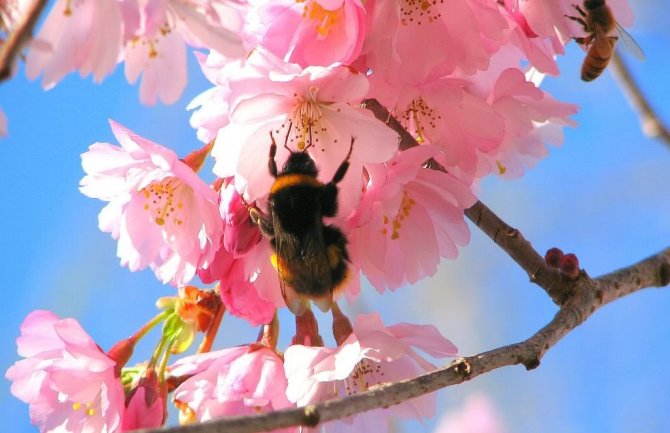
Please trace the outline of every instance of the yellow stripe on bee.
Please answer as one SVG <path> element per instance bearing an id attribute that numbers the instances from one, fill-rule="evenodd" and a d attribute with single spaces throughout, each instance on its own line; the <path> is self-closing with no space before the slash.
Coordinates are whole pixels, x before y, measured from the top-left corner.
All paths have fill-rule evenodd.
<path id="1" fill-rule="evenodd" d="M 332 269 L 336 268 L 342 261 L 341 257 L 342 251 L 340 247 L 336 245 L 332 245 L 327 248 L 327 255 L 329 266 Z"/>
<path id="2" fill-rule="evenodd" d="M 284 264 L 279 258 L 276 253 L 273 253 L 270 258 L 272 266 L 275 268 L 283 280 L 290 280 L 290 273 Z"/>
<path id="3" fill-rule="evenodd" d="M 270 194 L 273 194 L 283 189 L 289 188 L 293 186 L 300 185 L 308 185 L 318 187 L 320 187 L 324 185 L 313 176 L 305 174 L 287 174 L 277 177 L 270 190 Z"/>

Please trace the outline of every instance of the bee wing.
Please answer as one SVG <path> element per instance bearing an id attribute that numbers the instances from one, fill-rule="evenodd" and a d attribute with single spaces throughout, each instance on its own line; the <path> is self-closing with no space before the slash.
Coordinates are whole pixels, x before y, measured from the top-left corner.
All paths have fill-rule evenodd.
<path id="1" fill-rule="evenodd" d="M 643 51 L 639 45 L 629 33 L 627 33 L 623 27 L 616 22 L 616 29 L 620 44 L 619 45 L 624 51 L 632 55 L 637 59 L 642 61 L 646 59 Z"/>

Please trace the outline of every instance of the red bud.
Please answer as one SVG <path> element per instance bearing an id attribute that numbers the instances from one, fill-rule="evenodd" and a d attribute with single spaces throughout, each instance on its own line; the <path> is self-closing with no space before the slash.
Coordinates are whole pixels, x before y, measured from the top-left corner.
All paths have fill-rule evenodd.
<path id="1" fill-rule="evenodd" d="M 574 254 L 570 253 L 563 256 L 560 261 L 560 272 L 569 278 L 574 279 L 578 277 L 580 272 L 578 257 Z"/>
<path id="2" fill-rule="evenodd" d="M 555 268 L 559 268 L 561 260 L 564 256 L 563 251 L 555 247 L 548 250 L 545 255 L 545 263 L 549 266 Z"/>

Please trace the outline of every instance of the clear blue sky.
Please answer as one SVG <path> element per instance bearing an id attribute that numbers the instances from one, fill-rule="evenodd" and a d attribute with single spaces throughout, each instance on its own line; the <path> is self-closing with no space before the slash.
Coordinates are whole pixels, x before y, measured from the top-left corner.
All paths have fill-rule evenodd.
<path id="1" fill-rule="evenodd" d="M 97 215 L 103 204 L 79 194 L 77 186 L 82 174 L 79 155 L 96 141 L 113 141 L 106 119 L 114 119 L 154 141 L 168 145 L 182 154 L 198 146 L 184 108 L 189 100 L 208 86 L 192 61 L 189 86 L 182 99 L 172 106 L 143 107 L 138 103 L 137 88 L 126 85 L 121 68 L 99 86 L 72 74 L 49 93 L 42 91 L 37 82 L 27 82 L 22 68 L 13 80 L 0 86 L 0 105 L 9 118 L 10 137 L 0 141 L 0 184 L 4 185 L 0 204 L 0 267 L 5 309 L 0 318 L 0 372 L 17 360 L 14 340 L 23 317 L 36 308 L 50 309 L 64 317 L 76 317 L 104 349 L 128 335 L 153 314 L 155 298 L 173 293 L 172 288 L 159 285 L 150 271 L 131 273 L 117 264 L 115 241 L 97 229 Z M 637 121 L 609 72 L 589 85 L 577 80 L 583 53 L 573 47 L 560 63 L 564 75 L 544 84 L 557 98 L 581 105 L 577 128 L 566 130 L 566 143 L 520 181 L 486 180 L 480 198 L 509 223 L 519 228 L 541 252 L 553 246 L 578 254 L 582 265 L 593 277 L 633 262 L 670 245 L 670 149 L 641 135 Z M 521 367 L 507 368 L 440 393 L 440 412 L 461 405 L 467 394 L 476 390 L 486 392 L 501 411 L 509 432 L 662 432 L 670 426 L 670 318 L 670 290 L 651 289 L 608 305 L 551 350 L 537 370 L 528 373 Z M 556 308 L 499 249 L 473 227 L 473 240 L 458 260 L 446 263 L 435 278 L 381 297 L 365 286 L 365 295 L 350 311 L 380 310 L 386 323 L 405 321 L 436 324 L 467 355 L 524 339 L 552 318 Z M 631 66 L 663 118 L 670 123 L 670 83 L 669 79 L 670 34 L 656 14 L 648 13 L 634 33 L 648 60 Z M 8 381 L 0 379 L 0 410 L 4 431 L 19 433 L 36 431 L 29 423 L 28 407 L 10 395 Z M 218 347 L 248 342 L 257 332 L 242 322 L 226 318 Z M 413 423 L 398 427 L 399 431 L 429 431 L 434 422 L 423 426 Z M 292 329 L 285 329 L 284 342 Z M 658 13 L 670 16 L 664 7 Z"/>

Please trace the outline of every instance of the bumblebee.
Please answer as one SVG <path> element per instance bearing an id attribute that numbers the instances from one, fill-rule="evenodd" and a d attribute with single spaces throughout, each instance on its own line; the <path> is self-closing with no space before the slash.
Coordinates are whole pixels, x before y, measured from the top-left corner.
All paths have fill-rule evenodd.
<path id="1" fill-rule="evenodd" d="M 347 172 L 354 141 L 353 136 L 348 153 L 329 182 L 324 184 L 317 179 L 319 173 L 314 161 L 307 152 L 312 143 L 300 151 L 293 151 L 287 147 L 290 125 L 284 145 L 290 154 L 279 173 L 275 159 L 277 145 L 270 131 L 271 144 L 268 162 L 268 169 L 274 180 L 269 193 L 267 214 L 262 214 L 257 208 L 250 208 L 251 219 L 270 240 L 274 253 L 272 257 L 273 264 L 278 273 L 282 294 L 289 309 L 296 315 L 302 315 L 311 299 L 323 311 L 329 311 L 334 291 L 341 288 L 347 277 L 350 258 L 347 249 L 347 239 L 337 226 L 324 224 L 323 217 L 334 217 L 338 212 L 338 184 Z"/>

